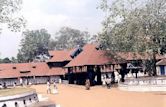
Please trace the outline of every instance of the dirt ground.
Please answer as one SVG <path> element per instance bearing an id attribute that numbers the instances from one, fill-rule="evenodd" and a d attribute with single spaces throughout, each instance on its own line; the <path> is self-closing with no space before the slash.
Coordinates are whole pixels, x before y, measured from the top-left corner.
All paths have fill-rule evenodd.
<path id="1" fill-rule="evenodd" d="M 49 99 L 57 104 L 60 104 L 61 107 L 166 107 L 166 93 L 160 92 L 148 93 L 140 92 L 131 92 L 121 91 L 117 88 L 114 88 L 108 89 L 104 87 L 100 86 L 91 87 L 91 89 L 86 91 L 84 86 L 67 85 L 59 84 L 57 85 L 59 94 L 47 94 L 46 91 L 46 85 L 36 85 L 31 87 L 34 88 L 35 88 L 37 92 L 38 93 L 48 97 Z"/>

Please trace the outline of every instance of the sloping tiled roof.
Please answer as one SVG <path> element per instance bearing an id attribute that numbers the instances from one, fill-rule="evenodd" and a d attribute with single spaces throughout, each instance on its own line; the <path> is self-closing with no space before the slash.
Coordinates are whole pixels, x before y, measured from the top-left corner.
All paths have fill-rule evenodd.
<path id="1" fill-rule="evenodd" d="M 31 76 L 43 76 L 56 75 L 60 75 L 64 74 L 64 70 L 62 68 L 54 69 L 50 69 L 47 64 L 43 62 L 35 63 L 31 62 L 33 63 L 16 63 L 10 64 L 12 63 L 8 64 L 0 64 L 0 78 L 14 78 L 18 77 Z"/>
<path id="2" fill-rule="evenodd" d="M 52 56 L 52 58 L 46 62 L 58 62 L 69 61 L 73 59 L 70 57 L 70 55 L 73 51 L 75 49 L 70 49 L 72 50 L 59 50 L 49 51 L 50 56 Z"/>
<path id="3" fill-rule="evenodd" d="M 156 65 L 165 65 L 166 67 L 166 58 L 165 58 L 161 60 L 156 63 Z"/>
<path id="4" fill-rule="evenodd" d="M 90 65 L 96 65 L 113 64 L 118 64 L 123 63 L 127 61 L 134 60 L 143 60 L 151 58 L 149 57 L 151 56 L 147 53 L 130 52 L 114 52 L 116 53 L 111 52 L 111 53 L 113 56 L 108 57 L 107 54 L 109 54 L 109 51 L 99 50 L 96 49 L 96 45 L 91 44 L 87 44 L 83 47 L 83 51 L 74 59 L 68 63 L 65 67 L 79 66 Z M 159 55 L 157 53 L 156 58 L 157 59 L 161 59 L 165 56 Z"/>
<path id="5" fill-rule="evenodd" d="M 16 71 L 7 70 L 4 70 L 0 71 L 0 78 L 16 78 L 20 77 L 20 73 Z"/>
<path id="6" fill-rule="evenodd" d="M 67 73 L 64 68 L 60 67 L 55 67 L 50 69 L 49 69 L 48 73 L 46 75 L 50 76 L 55 75 L 65 75 L 63 74 Z"/>
<path id="7" fill-rule="evenodd" d="M 88 44 L 83 47 L 83 51 L 75 58 L 64 67 L 78 66 L 91 65 L 101 65 L 106 64 L 111 62 L 112 60 L 105 55 L 106 53 L 106 51 L 101 50 L 97 50 L 96 47 L 97 46 L 92 44 Z"/>

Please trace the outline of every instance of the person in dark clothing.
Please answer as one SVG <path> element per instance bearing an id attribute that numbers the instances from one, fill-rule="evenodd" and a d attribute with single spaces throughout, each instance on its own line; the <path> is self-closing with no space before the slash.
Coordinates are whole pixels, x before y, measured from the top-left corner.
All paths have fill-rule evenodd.
<path id="1" fill-rule="evenodd" d="M 90 80 L 88 78 L 85 83 L 86 90 L 90 90 Z"/>
<path id="2" fill-rule="evenodd" d="M 7 86 L 5 82 L 4 81 L 3 88 L 6 89 L 7 87 Z"/>

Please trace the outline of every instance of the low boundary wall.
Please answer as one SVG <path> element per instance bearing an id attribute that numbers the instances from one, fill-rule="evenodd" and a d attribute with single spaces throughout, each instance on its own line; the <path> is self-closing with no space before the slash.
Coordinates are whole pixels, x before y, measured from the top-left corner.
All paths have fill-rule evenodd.
<path id="1" fill-rule="evenodd" d="M 10 96 L 0 96 L 0 107 L 26 107 L 37 102 L 38 102 L 38 98 L 36 92 L 34 91 L 30 91 L 32 92 L 21 93 L 23 94 L 18 94 Z"/>
<path id="2" fill-rule="evenodd" d="M 166 77 L 147 77 L 145 78 L 132 78 L 126 79 L 126 80 L 123 84 L 121 81 L 118 85 L 118 88 L 121 90 L 127 91 L 131 91 L 146 92 L 157 91 L 166 92 Z"/>

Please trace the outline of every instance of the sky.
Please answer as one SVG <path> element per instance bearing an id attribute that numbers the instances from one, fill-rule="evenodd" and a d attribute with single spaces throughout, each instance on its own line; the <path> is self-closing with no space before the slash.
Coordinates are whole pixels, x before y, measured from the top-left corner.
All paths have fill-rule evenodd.
<path id="1" fill-rule="evenodd" d="M 96 34 L 101 31 L 102 27 L 101 23 L 104 18 L 104 14 L 101 10 L 97 9 L 96 9 L 100 2 L 100 0 L 23 0 L 22 9 L 19 13 L 23 15 L 27 22 L 26 24 L 26 28 L 23 29 L 25 30 L 27 29 L 34 30 L 43 28 L 47 29 L 50 34 L 54 37 L 56 32 L 62 27 L 65 26 L 71 27 L 75 29 L 78 29 L 82 31 L 86 31 L 90 32 L 91 35 Z M 12 32 L 5 27 L 4 26 L 2 32 L 0 35 L 0 58 L 2 58 L 16 56 L 20 47 L 20 41 L 23 37 L 21 32 Z"/>

